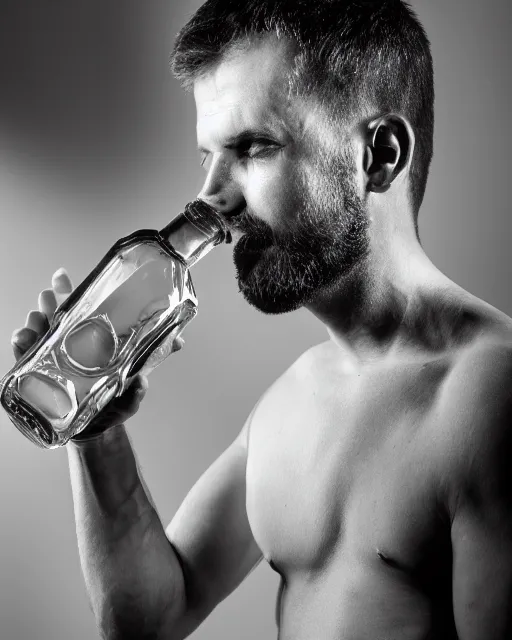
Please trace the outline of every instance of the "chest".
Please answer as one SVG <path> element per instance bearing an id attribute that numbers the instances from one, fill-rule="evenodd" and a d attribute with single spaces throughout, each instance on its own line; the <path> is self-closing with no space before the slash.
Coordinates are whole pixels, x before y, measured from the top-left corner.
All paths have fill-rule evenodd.
<path id="1" fill-rule="evenodd" d="M 414 389 L 414 384 L 403 380 L 357 382 L 334 389 L 326 385 L 289 389 L 290 393 L 277 394 L 262 405 L 251 426 L 247 472 L 247 512 L 254 536 L 265 556 L 283 571 L 320 571 L 336 557 L 349 558 L 361 565 L 376 560 L 379 554 L 406 568 L 419 571 L 434 550 L 441 518 L 436 489 L 436 450 L 431 421 L 436 419 L 432 410 L 436 389 Z"/>

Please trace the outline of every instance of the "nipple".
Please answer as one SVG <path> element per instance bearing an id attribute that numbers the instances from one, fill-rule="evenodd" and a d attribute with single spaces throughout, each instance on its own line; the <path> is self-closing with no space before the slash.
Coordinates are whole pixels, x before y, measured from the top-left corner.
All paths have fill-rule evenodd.
<path id="1" fill-rule="evenodd" d="M 393 568 L 398 569 L 402 569 L 402 566 L 395 560 L 388 555 L 382 552 L 378 549 L 376 549 L 377 556 L 387 565 Z"/>

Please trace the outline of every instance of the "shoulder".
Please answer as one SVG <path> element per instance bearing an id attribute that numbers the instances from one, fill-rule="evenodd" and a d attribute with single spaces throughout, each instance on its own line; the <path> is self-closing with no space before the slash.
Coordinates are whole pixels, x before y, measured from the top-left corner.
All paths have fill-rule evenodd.
<path id="1" fill-rule="evenodd" d="M 444 391 L 444 401 L 448 407 L 453 403 L 457 404 L 459 409 L 474 410 L 476 405 L 496 405 L 507 398 L 512 387 L 512 332 L 503 334 L 483 336 L 461 351 L 454 357 L 450 373 L 446 380 Z"/>
<path id="2" fill-rule="evenodd" d="M 329 376 L 331 377 L 339 370 L 344 358 L 342 350 L 335 345 L 330 339 L 311 347 L 301 354 L 282 374 L 274 383 L 269 390 L 275 393 L 280 393 L 291 387 L 295 389 L 302 386 L 309 386 L 313 384 L 318 384 L 323 377 Z"/>
<path id="3" fill-rule="evenodd" d="M 304 396 L 315 392 L 315 388 L 321 385 L 327 376 L 332 377 L 335 370 L 343 358 L 341 351 L 329 340 L 310 347 L 304 352 L 267 388 L 258 401 L 253 412 L 253 416 L 278 409 L 290 402 L 295 403 Z"/>
<path id="4" fill-rule="evenodd" d="M 442 456 L 446 463 L 445 470 L 449 479 L 450 499 L 452 510 L 469 496 L 475 497 L 486 487 L 493 485 L 502 474 L 503 467 L 509 467 L 512 454 L 512 337 L 512 336 L 487 337 L 475 343 L 456 358 L 452 368 L 444 383 L 438 406 L 439 416 L 439 441 L 443 449 Z"/>

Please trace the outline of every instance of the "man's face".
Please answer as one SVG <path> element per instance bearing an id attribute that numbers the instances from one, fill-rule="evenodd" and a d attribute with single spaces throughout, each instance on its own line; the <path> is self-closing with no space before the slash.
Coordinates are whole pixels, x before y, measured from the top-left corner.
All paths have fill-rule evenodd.
<path id="1" fill-rule="evenodd" d="M 208 175 L 200 196 L 229 215 L 230 209 L 242 208 L 242 213 L 229 220 L 232 231 L 242 233 L 234 249 L 234 258 L 240 290 L 250 304 L 267 313 L 283 313 L 312 302 L 318 293 L 341 278 L 367 254 L 367 220 L 363 204 L 356 188 L 356 170 L 353 150 L 319 110 L 312 108 L 312 102 L 289 94 L 288 82 L 291 60 L 289 49 L 285 43 L 268 38 L 223 61 L 208 74 L 195 81 L 195 95 L 198 117 L 197 127 L 198 143 Z"/>

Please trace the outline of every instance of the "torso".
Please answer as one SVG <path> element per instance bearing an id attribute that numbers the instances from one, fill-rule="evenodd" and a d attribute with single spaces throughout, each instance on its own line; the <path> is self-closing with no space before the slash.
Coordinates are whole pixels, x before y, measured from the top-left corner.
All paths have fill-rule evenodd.
<path id="1" fill-rule="evenodd" d="M 249 433 L 247 476 L 247 511 L 253 534 L 267 561 L 282 578 L 275 611 L 280 640 L 446 640 L 457 639 L 452 610 L 450 519 L 441 487 L 450 470 L 443 454 L 444 434 L 452 428 L 446 409 L 458 401 L 450 396 L 449 385 L 466 348 L 407 362 L 369 366 L 357 373 L 344 373 L 338 347 L 328 342 L 306 353 L 266 394 L 254 414 Z"/>

